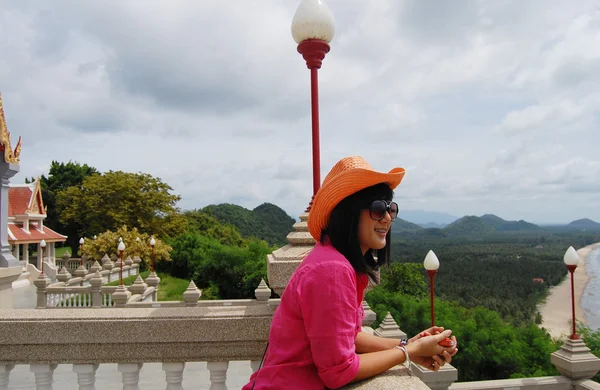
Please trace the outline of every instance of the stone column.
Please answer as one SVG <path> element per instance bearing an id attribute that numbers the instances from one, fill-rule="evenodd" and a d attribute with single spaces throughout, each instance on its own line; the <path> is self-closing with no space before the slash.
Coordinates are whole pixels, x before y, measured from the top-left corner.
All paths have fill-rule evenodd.
<path id="1" fill-rule="evenodd" d="M 23 267 L 11 252 L 11 248 L 8 242 L 8 199 L 9 179 L 19 172 L 19 165 L 5 162 L 3 155 L 0 158 L 0 308 L 14 308 L 12 282 L 18 279 L 22 272 Z M 4 120 L 3 114 L 1 120 Z M 0 102 L 0 110 L 1 108 L 1 100 Z"/>
<path id="2" fill-rule="evenodd" d="M 29 244 L 23 244 L 23 260 L 24 260 L 26 265 L 29 264 Z"/>
<path id="3" fill-rule="evenodd" d="M 579 339 L 575 340 L 568 339 L 561 349 L 551 354 L 551 361 L 562 375 L 575 380 L 590 378 L 596 375 L 600 370 L 600 359 L 591 353 L 584 341 Z"/>
<path id="4" fill-rule="evenodd" d="M 313 248 L 316 242 L 309 233 L 307 223 L 308 213 L 303 213 L 300 217 L 300 222 L 294 224 L 293 229 L 286 238 L 289 244 L 283 247 L 278 249 L 271 254 L 267 255 L 267 276 L 269 286 L 281 297 L 294 271 L 304 258 Z"/>
<path id="5" fill-rule="evenodd" d="M 18 164 L 6 163 L 3 157 L 0 157 L 0 178 L 1 182 L 0 189 L 0 267 L 6 268 L 19 266 L 18 260 L 13 256 L 8 240 L 8 195 L 10 178 L 19 172 L 20 168 Z"/>

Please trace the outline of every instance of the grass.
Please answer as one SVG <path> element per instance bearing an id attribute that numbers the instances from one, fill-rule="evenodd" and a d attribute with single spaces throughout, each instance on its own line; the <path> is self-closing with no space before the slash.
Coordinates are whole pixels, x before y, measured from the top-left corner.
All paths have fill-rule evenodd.
<path id="1" fill-rule="evenodd" d="M 71 248 L 67 246 L 63 247 L 56 247 L 55 250 L 55 258 L 57 259 L 61 259 L 67 250 L 71 255 L 73 254 Z M 33 250 L 35 251 L 30 251 L 30 258 L 35 258 L 33 257 L 37 256 L 37 251 Z"/>
<path id="2" fill-rule="evenodd" d="M 160 273 L 156 273 L 160 279 L 158 294 L 158 301 L 183 301 L 183 294 L 186 290 L 190 282 L 190 281 L 184 279 L 176 278 L 168 274 Z M 133 276 L 130 276 L 123 279 L 123 284 L 128 286 L 133 284 L 137 278 L 137 274 Z M 145 280 L 151 271 L 145 271 L 140 274 L 143 280 Z M 121 282 L 117 280 L 107 284 L 109 286 L 118 286 Z"/>
<path id="3" fill-rule="evenodd" d="M 68 251 L 72 256 L 72 252 L 70 247 L 66 246 L 65 247 L 55 248 L 55 258 L 59 259 L 62 258 L 66 251 Z"/>

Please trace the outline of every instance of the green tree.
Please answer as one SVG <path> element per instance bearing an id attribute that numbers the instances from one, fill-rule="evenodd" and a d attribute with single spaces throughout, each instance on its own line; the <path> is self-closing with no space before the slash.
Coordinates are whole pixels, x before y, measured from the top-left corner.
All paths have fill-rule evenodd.
<path id="1" fill-rule="evenodd" d="M 64 224 L 60 222 L 56 202 L 58 194 L 70 187 L 75 186 L 81 186 L 85 178 L 99 173 L 96 169 L 85 164 L 82 165 L 76 162 L 60 163 L 56 161 L 52 161 L 47 178 L 44 174 L 40 178 L 40 185 L 45 206 L 47 206 L 47 216 L 44 222 L 45 225 L 58 232 L 68 236 L 67 241 L 67 245 L 71 247 L 74 256 L 78 256 L 78 242 L 82 231 L 81 225 L 74 221 L 69 222 Z M 32 178 L 25 182 L 32 182 L 36 179 Z"/>
<path id="2" fill-rule="evenodd" d="M 260 281 L 266 274 L 266 255 L 271 252 L 271 248 L 263 241 L 255 240 L 249 240 L 247 247 L 242 247 L 222 245 L 217 239 L 201 235 L 195 232 L 180 234 L 172 243 L 172 275 L 186 279 L 192 278 L 198 287 L 207 290 L 212 298 L 230 299 L 253 298 L 254 292 Z"/>
<path id="3" fill-rule="evenodd" d="M 222 223 L 214 217 L 206 213 L 199 210 L 193 210 L 184 212 L 187 223 L 188 231 L 192 232 L 196 232 L 200 234 L 217 240 L 223 245 L 240 246 L 245 246 L 246 242 L 237 229 L 232 225 L 226 223 Z"/>
<path id="4" fill-rule="evenodd" d="M 185 220 L 176 207 L 176 203 L 180 200 L 180 196 L 171 193 L 172 188 L 161 180 L 148 174 L 138 173 L 128 173 L 120 171 L 110 171 L 100 175 L 92 175 L 85 178 L 81 186 L 72 186 L 58 193 L 57 204 L 61 222 L 65 224 L 76 224 L 80 226 L 79 235 L 91 236 L 109 230 L 115 230 L 125 225 L 138 228 L 140 232 L 154 235 L 158 237 L 173 237 L 185 230 Z"/>
<path id="5" fill-rule="evenodd" d="M 151 263 L 152 248 L 149 243 L 152 236 L 148 234 L 139 232 L 136 228 L 129 230 L 125 225 L 114 231 L 106 231 L 100 234 L 95 238 L 87 238 L 84 243 L 83 250 L 84 254 L 99 262 L 105 254 L 109 256 L 115 255 L 119 256 L 120 254 L 118 250 L 119 238 L 123 240 L 125 247 L 123 258 L 139 256 L 147 266 Z M 170 253 L 171 247 L 163 241 L 155 237 L 154 257 L 155 262 L 171 260 Z"/>

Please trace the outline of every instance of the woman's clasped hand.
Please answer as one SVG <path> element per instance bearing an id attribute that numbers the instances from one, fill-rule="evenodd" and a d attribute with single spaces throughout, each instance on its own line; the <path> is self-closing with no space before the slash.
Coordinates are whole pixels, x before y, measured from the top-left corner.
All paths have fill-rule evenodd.
<path id="1" fill-rule="evenodd" d="M 452 334 L 451 330 L 446 330 L 442 327 L 431 327 L 408 340 L 406 348 L 412 362 L 433 371 L 437 371 L 447 363 L 450 363 L 458 351 L 458 344 L 456 338 Z M 449 338 L 453 341 L 453 347 L 444 347 L 439 345 L 440 341 Z"/>

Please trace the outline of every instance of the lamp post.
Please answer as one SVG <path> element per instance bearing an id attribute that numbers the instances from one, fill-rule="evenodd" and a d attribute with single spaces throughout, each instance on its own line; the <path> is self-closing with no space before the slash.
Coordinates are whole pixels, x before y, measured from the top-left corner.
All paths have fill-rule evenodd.
<path id="1" fill-rule="evenodd" d="M 80 249 L 80 266 L 83 266 L 83 251 L 84 239 L 82 236 L 79 241 Z"/>
<path id="2" fill-rule="evenodd" d="M 329 43 L 333 38 L 335 31 L 334 20 L 331 12 L 324 0 L 302 0 L 293 17 L 291 28 L 292 36 L 298 45 L 297 50 L 303 57 L 311 73 L 311 105 L 312 127 L 312 151 L 313 173 L 313 196 L 306 212 L 310 211 L 313 199 L 320 187 L 320 156 L 319 123 L 318 84 L 318 70 L 321 66 L 323 60 L 330 49 Z"/>
<path id="3" fill-rule="evenodd" d="M 138 237 L 136 237 L 136 256 L 140 257 L 139 256 L 139 252 L 140 238 Z"/>
<path id="4" fill-rule="evenodd" d="M 426 256 L 424 262 L 424 266 L 429 276 L 430 280 L 430 295 L 431 317 L 431 327 L 435 326 L 434 311 L 434 278 L 436 274 L 440 264 L 438 259 L 434 252 L 431 249 Z"/>
<path id="5" fill-rule="evenodd" d="M 150 244 L 152 248 L 151 263 L 151 272 L 154 273 L 154 250 L 156 242 L 153 236 L 150 241 Z"/>
<path id="6" fill-rule="evenodd" d="M 46 246 L 46 243 L 44 239 L 42 239 L 39 245 L 41 249 L 41 274 L 44 274 L 44 250 Z"/>
<path id="7" fill-rule="evenodd" d="M 125 245 L 122 240 L 121 240 L 118 245 L 118 249 L 120 253 L 120 284 L 122 287 L 123 283 L 122 273 L 123 267 L 123 253 L 125 249 Z"/>
<path id="8" fill-rule="evenodd" d="M 578 340 L 579 338 L 576 332 L 575 302 L 574 293 L 574 272 L 579 262 L 579 256 L 575 249 L 571 245 L 565 253 L 563 260 L 567 267 L 570 273 L 571 279 L 571 283 L 572 323 L 572 334 L 570 337 L 571 340 Z"/>

